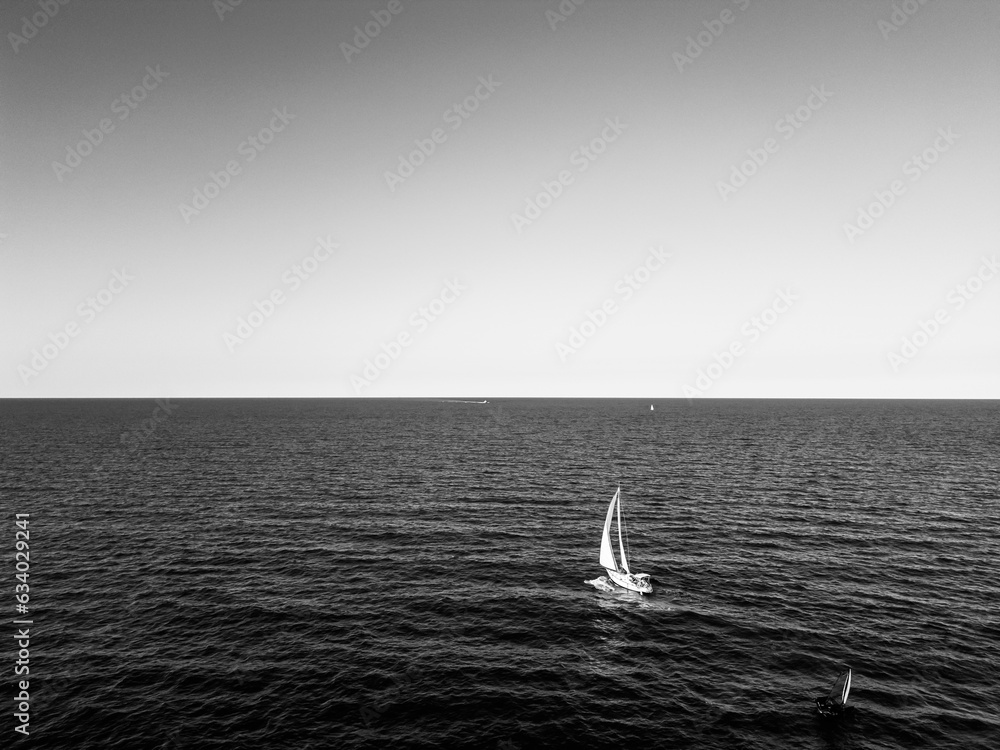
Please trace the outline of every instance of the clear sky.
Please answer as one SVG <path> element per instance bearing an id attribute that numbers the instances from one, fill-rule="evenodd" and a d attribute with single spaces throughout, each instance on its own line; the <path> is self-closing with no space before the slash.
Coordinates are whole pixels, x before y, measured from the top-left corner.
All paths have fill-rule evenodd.
<path id="1" fill-rule="evenodd" d="M 1000 397 L 1000 3 L 990 0 L 875 2 L 725 0 L 709 2 L 376 0 L 372 2 L 125 2 L 10 0 L 0 7 L 0 310 L 3 316 L 0 397 L 247 396 Z"/>

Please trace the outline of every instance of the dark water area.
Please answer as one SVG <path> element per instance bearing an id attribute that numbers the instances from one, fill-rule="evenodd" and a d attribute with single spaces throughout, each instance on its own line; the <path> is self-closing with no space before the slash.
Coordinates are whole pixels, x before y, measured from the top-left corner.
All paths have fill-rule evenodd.
<path id="1" fill-rule="evenodd" d="M 13 577 L 14 513 L 30 513 L 29 615 L 15 614 L 12 581 L 5 606 L 10 616 L 30 618 L 30 740 L 14 733 L 15 719 L 7 709 L 3 732 L 17 747 L 62 748 L 478 748 L 611 747 L 821 749 L 1000 748 L 1000 582 L 1000 402 L 990 401 L 659 400 L 584 400 L 498 400 L 483 404 L 443 400 L 11 400 L 0 402 L 0 471 L 9 571 Z M 619 483 L 626 511 L 631 568 L 653 575 L 654 595 L 646 597 L 608 586 L 597 560 L 605 512 Z M 837 720 L 818 719 L 812 703 L 848 665 L 855 671 L 850 714 Z M 5 705 L 14 697 L 15 626 L 4 629 Z"/>

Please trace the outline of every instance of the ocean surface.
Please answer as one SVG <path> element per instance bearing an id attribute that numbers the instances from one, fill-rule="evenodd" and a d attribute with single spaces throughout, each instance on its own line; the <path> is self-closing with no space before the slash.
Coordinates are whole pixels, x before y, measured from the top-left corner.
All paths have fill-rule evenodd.
<path id="1" fill-rule="evenodd" d="M 13 575 L 14 513 L 30 513 L 30 670 L 30 740 L 13 733 L 13 624 L 4 628 L 5 746 L 47 748 L 758 748 L 764 749 L 999 748 L 1000 739 L 1000 402 L 939 401 L 660 400 L 556 400 L 352 400 L 37 400 L 0 402 L 0 470 L 8 564 Z M 652 573 L 655 593 L 647 597 L 608 586 L 598 558 L 604 515 L 620 483 L 633 571 Z M 850 714 L 836 720 L 819 719 L 812 704 L 847 666 L 855 672 Z M 15 618 L 11 584 L 5 609 Z"/>

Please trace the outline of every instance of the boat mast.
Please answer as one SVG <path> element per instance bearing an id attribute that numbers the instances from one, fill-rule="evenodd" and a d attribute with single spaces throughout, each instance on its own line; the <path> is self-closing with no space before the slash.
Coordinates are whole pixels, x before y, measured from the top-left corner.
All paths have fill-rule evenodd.
<path id="1" fill-rule="evenodd" d="M 619 546 L 622 562 L 622 567 L 627 574 L 630 574 L 630 570 L 628 564 L 625 549 L 623 542 L 622 535 L 621 501 L 620 496 L 620 485 L 616 494 L 618 498 L 618 526 Z"/>

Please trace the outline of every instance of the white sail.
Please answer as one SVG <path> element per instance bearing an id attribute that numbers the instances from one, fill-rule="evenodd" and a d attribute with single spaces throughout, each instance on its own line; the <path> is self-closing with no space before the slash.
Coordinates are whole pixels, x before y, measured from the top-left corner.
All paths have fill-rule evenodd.
<path id="1" fill-rule="evenodd" d="M 622 538 L 621 506 L 620 493 L 620 485 L 615 495 L 618 499 L 618 533 L 620 554 L 622 562 L 621 566 L 625 573 L 630 574 L 627 558 Z"/>
<path id="2" fill-rule="evenodd" d="M 835 705 L 845 705 L 850 691 L 852 671 L 849 669 L 839 675 L 837 680 L 828 698 L 829 702 Z"/>
<path id="3" fill-rule="evenodd" d="M 852 673 L 850 669 L 848 669 L 841 700 L 841 704 L 846 705 L 848 696 L 851 688 L 851 681 Z"/>
<path id="4" fill-rule="evenodd" d="M 620 488 L 615 494 L 609 506 L 604 527 L 601 546 L 600 559 L 601 566 L 607 569 L 619 572 L 619 568 L 615 560 L 610 538 L 610 527 L 612 520 L 615 507 L 619 497 Z"/>

